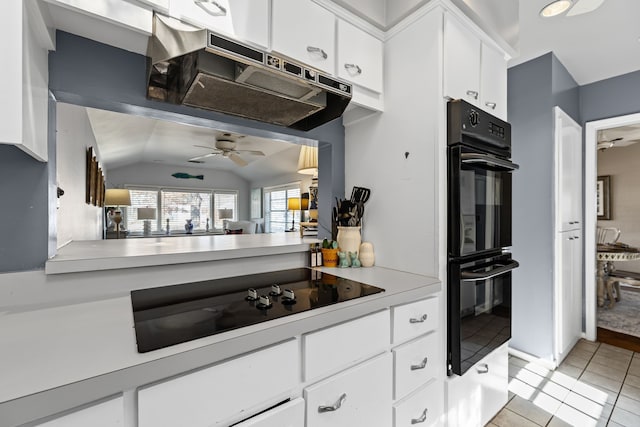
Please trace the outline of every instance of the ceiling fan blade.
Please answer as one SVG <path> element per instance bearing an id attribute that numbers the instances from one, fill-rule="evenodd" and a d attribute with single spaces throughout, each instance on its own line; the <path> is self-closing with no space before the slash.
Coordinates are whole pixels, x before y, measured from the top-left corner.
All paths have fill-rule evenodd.
<path id="1" fill-rule="evenodd" d="M 188 160 L 189 161 L 193 161 L 202 159 L 218 155 L 220 153 L 211 153 L 204 155 L 195 157 Z"/>
<path id="2" fill-rule="evenodd" d="M 234 153 L 230 153 L 228 156 L 235 164 L 242 167 L 247 165 L 249 163 L 242 159 L 241 157 Z"/>
<path id="3" fill-rule="evenodd" d="M 574 16 L 594 11 L 601 6 L 604 2 L 604 0 L 578 0 L 574 6 L 567 12 L 566 16 Z"/>
<path id="4" fill-rule="evenodd" d="M 209 150 L 213 152 L 220 152 L 223 151 L 215 147 L 207 146 L 197 145 L 193 145 L 194 147 L 203 148 Z"/>
<path id="5" fill-rule="evenodd" d="M 238 152 L 248 153 L 254 155 L 261 156 L 265 156 L 265 155 L 262 151 L 256 150 L 235 150 L 233 151 L 240 153 Z"/>

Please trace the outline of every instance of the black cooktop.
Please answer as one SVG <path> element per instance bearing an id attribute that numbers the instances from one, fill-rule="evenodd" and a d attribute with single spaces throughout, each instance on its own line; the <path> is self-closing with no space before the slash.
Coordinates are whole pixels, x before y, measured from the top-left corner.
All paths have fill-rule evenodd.
<path id="1" fill-rule="evenodd" d="M 385 289 L 305 268 L 300 268 L 169 286 L 131 291 L 138 352 L 143 353 L 234 329 L 381 292 Z"/>

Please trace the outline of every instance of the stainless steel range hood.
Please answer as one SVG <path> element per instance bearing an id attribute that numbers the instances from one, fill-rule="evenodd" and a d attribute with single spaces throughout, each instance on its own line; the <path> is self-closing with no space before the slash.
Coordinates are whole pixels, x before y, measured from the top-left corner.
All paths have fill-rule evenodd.
<path id="1" fill-rule="evenodd" d="M 208 30 L 182 30 L 179 23 L 155 14 L 153 32 L 148 49 L 149 64 L 147 98 L 206 109 L 301 130 L 309 130 L 341 116 L 350 100 L 352 91 L 351 85 L 308 67 L 224 37 Z"/>

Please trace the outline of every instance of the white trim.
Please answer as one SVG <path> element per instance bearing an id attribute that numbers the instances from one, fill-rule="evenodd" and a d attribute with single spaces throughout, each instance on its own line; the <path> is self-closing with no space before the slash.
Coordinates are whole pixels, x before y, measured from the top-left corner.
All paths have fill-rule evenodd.
<path id="1" fill-rule="evenodd" d="M 405 29 L 409 27 L 425 15 L 437 8 L 439 8 L 443 11 L 445 10 L 442 6 L 442 0 L 434 0 L 422 6 L 418 9 L 386 31 L 384 40 L 385 42 L 389 40 L 397 34 L 401 32 Z"/>
<path id="2" fill-rule="evenodd" d="M 534 363 L 543 367 L 550 370 L 556 370 L 557 364 L 553 361 L 546 359 L 539 358 L 535 356 L 529 354 L 509 347 L 508 349 L 508 353 L 513 356 L 517 357 L 528 362 Z"/>
<path id="3" fill-rule="evenodd" d="M 329 0 L 311 0 L 315 3 L 323 7 L 332 13 L 338 18 L 342 19 L 380 40 L 385 41 L 385 31 L 368 22 L 359 16 L 347 10 L 335 3 Z"/>
<path id="4" fill-rule="evenodd" d="M 597 312 L 596 289 L 596 243 L 595 232 L 597 225 L 597 215 L 595 210 L 596 200 L 597 158 L 597 131 L 604 129 L 640 123 L 640 112 L 606 119 L 589 122 L 585 124 L 585 159 L 584 192 L 584 229 L 585 261 L 584 266 L 585 288 L 585 333 L 588 340 L 595 341 L 597 336 Z M 586 238 L 588 233 L 592 234 L 592 238 Z"/>

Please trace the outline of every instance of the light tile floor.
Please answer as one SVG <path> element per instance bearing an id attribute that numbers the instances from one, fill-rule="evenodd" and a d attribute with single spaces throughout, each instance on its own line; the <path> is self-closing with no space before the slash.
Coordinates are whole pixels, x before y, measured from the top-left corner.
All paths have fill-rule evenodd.
<path id="1" fill-rule="evenodd" d="M 509 359 L 509 401 L 490 423 L 488 427 L 526 427 L 547 426 L 552 427 L 569 426 L 592 427 L 590 426 L 635 427 L 640 426 L 640 354 L 606 344 L 597 343 L 581 340 L 576 345 L 560 366 L 554 372 L 512 356 Z"/>

